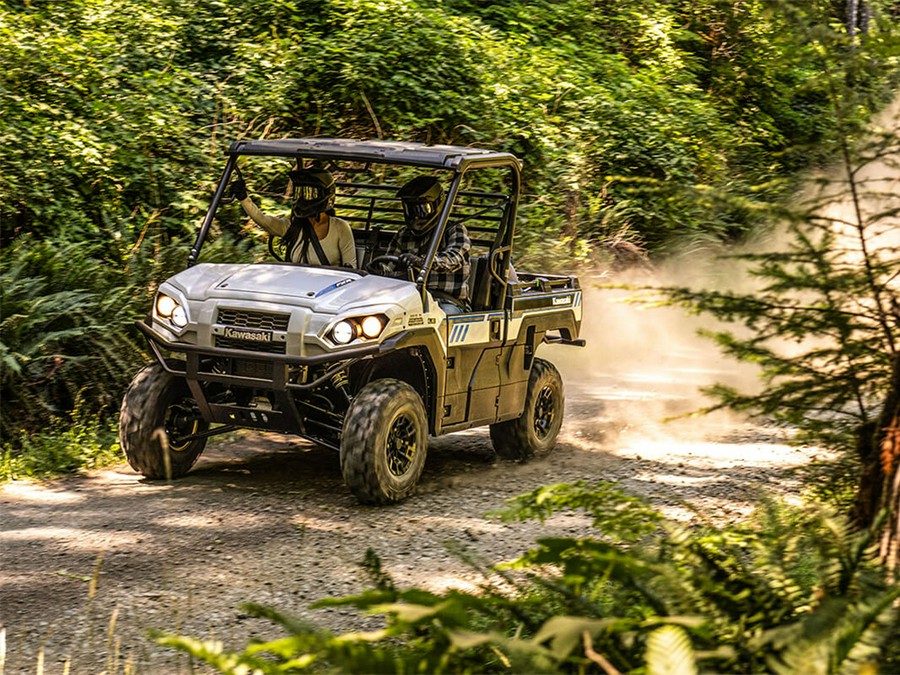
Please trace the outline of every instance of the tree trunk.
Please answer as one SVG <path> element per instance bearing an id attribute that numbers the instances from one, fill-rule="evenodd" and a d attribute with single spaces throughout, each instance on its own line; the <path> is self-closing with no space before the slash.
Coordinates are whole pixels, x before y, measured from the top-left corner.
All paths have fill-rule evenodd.
<path id="1" fill-rule="evenodd" d="M 883 477 L 880 464 L 878 460 L 877 444 L 879 422 L 870 422 L 860 427 L 857 431 L 857 442 L 856 451 L 860 465 L 858 484 L 851 512 L 852 521 L 861 530 L 869 529 L 873 524 L 876 518 L 881 497 L 881 492 L 883 484 Z"/>
<path id="2" fill-rule="evenodd" d="M 887 511 L 887 515 L 880 545 L 880 556 L 889 570 L 896 570 L 900 561 L 900 472 L 897 468 L 900 464 L 897 460 L 898 445 L 896 437 L 894 439 L 892 476 L 887 476 L 884 504 Z"/>
<path id="3" fill-rule="evenodd" d="M 864 36 L 868 33 L 871 16 L 871 10 L 865 0 L 847 0 L 846 5 L 846 26 L 848 34 L 851 40 L 859 34 Z"/>
<path id="4" fill-rule="evenodd" d="M 566 201 L 564 211 L 563 237 L 568 240 L 569 252 L 574 255 L 577 248 L 577 221 L 578 211 L 580 204 L 580 195 L 578 189 L 569 189 L 566 194 Z"/>
<path id="5" fill-rule="evenodd" d="M 859 0 L 848 0 L 846 4 L 846 26 L 848 34 L 852 40 L 856 34 L 858 11 L 859 12 Z"/>
<path id="6" fill-rule="evenodd" d="M 892 568 L 897 565 L 900 552 L 900 355 L 895 355 L 892 365 L 892 374 L 882 410 L 877 422 L 865 425 L 860 429 L 857 446 L 860 463 L 860 480 L 852 515 L 854 521 L 858 527 L 866 529 L 873 527 L 883 511 L 886 517 L 882 523 L 880 554 L 885 563 Z"/>

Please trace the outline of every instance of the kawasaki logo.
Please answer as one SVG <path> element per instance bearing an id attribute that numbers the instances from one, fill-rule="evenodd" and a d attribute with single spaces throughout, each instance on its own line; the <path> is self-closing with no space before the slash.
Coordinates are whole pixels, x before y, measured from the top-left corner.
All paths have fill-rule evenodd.
<path id="1" fill-rule="evenodd" d="M 268 331 L 258 331 L 250 329 L 245 329 L 241 330 L 233 328 L 227 327 L 224 332 L 224 336 L 228 338 L 247 341 L 262 342 L 272 342 L 272 333 Z"/>

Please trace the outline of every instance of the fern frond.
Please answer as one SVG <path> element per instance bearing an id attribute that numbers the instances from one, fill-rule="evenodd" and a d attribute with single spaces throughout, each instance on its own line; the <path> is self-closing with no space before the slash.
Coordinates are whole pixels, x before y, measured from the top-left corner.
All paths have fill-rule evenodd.
<path id="1" fill-rule="evenodd" d="M 678 626 L 668 625 L 655 630 L 647 637 L 646 654 L 646 669 L 647 675 L 696 675 L 698 671 L 690 638 L 684 630 Z"/>

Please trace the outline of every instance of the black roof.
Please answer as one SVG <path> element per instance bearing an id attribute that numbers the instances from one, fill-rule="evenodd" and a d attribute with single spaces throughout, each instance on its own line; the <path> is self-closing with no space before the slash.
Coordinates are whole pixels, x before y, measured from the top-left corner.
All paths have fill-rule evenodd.
<path id="1" fill-rule="evenodd" d="M 232 144 L 226 154 L 235 156 L 254 155 L 297 157 L 394 164 L 463 171 L 473 167 L 491 167 L 514 166 L 521 169 L 521 161 L 510 153 L 493 151 L 487 149 L 448 145 L 431 145 L 413 142 L 324 138 L 287 138 L 285 139 L 236 141 Z"/>

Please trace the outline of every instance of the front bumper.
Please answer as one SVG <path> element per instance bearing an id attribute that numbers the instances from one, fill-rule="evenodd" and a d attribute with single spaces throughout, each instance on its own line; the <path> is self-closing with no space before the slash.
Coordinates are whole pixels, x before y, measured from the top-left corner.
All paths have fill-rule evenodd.
<path id="1" fill-rule="evenodd" d="M 335 352 L 310 356 L 291 356 L 196 345 L 168 340 L 144 321 L 136 321 L 135 325 L 146 338 L 157 360 L 169 373 L 185 377 L 189 380 L 198 380 L 243 386 L 280 390 L 292 389 L 301 390 L 313 389 L 336 373 L 344 370 L 360 360 L 373 357 L 392 347 L 387 342 L 395 342 L 396 337 L 386 342 L 352 347 Z M 325 373 L 311 381 L 291 381 L 289 375 L 291 368 L 325 366 Z M 224 373 L 202 368 L 202 362 L 210 360 L 230 361 L 248 365 L 245 369 L 231 369 Z M 164 352 L 185 354 L 185 361 L 166 359 Z"/>
<path id="2" fill-rule="evenodd" d="M 402 333 L 382 343 L 351 347 L 338 352 L 304 357 L 195 345 L 169 340 L 144 321 L 134 323 L 146 338 L 158 362 L 168 373 L 184 378 L 204 420 L 224 425 L 293 433 L 335 448 L 333 439 L 339 436 L 338 420 L 317 419 L 297 405 L 304 392 L 331 385 L 334 377 L 360 361 L 395 348 L 396 341 Z M 242 404 L 220 393 L 231 387 L 238 387 L 265 392 L 265 403 L 261 405 L 255 397 Z M 185 358 L 167 358 L 167 354 L 179 354 Z"/>

